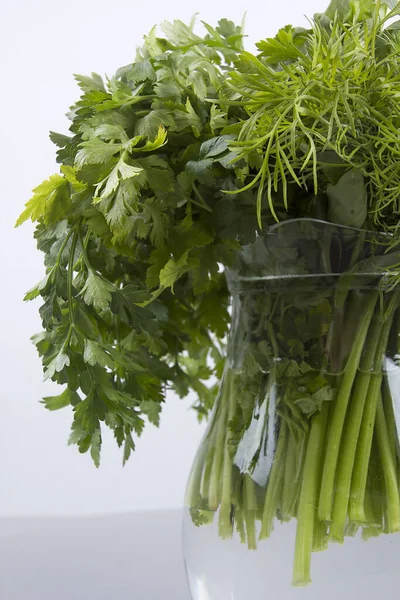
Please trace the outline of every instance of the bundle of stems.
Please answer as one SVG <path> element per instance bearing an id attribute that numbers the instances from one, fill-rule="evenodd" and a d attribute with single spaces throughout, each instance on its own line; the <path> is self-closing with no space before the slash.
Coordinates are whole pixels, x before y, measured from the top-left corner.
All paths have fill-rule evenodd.
<path id="1" fill-rule="evenodd" d="M 328 363 L 323 372 L 311 374 L 315 381 L 319 379 L 325 383 L 319 391 L 327 389 L 326 380 L 332 393 L 320 402 L 319 410 L 305 409 L 304 399 L 300 398 L 306 375 L 299 378 L 296 369 L 283 375 L 276 366 L 256 378 L 258 388 L 254 396 L 251 418 L 243 428 L 243 398 L 247 383 L 244 368 L 227 367 L 211 425 L 194 467 L 188 490 L 187 502 L 195 524 L 211 523 L 217 513 L 219 536 L 227 540 L 237 533 L 249 549 L 257 549 L 257 542 L 270 537 L 276 522 L 297 521 L 293 571 L 293 586 L 304 586 L 311 582 L 311 553 L 326 550 L 330 541 L 343 543 L 346 536 L 355 536 L 360 529 L 364 540 L 386 533 L 400 532 L 400 461 L 397 450 L 397 432 L 387 362 L 396 354 L 400 320 L 400 292 L 393 291 L 382 296 L 378 290 L 355 291 L 348 294 L 343 329 L 336 337 L 343 355 L 341 368 L 334 373 L 333 365 Z M 277 343 L 272 320 L 264 332 L 266 343 L 273 345 Z M 354 321 L 355 310 L 359 316 L 349 341 L 344 338 L 350 321 Z M 244 453 L 254 458 L 243 462 L 243 448 L 250 431 L 253 451 L 247 447 Z M 333 318 L 324 343 L 334 337 L 332 328 L 338 327 L 337 319 Z M 258 446 L 254 452 L 255 439 Z"/>

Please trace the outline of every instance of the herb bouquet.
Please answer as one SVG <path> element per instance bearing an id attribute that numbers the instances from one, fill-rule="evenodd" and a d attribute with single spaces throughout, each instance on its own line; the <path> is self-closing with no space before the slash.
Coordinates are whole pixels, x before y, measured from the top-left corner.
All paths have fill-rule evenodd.
<path id="1" fill-rule="evenodd" d="M 43 399 L 50 411 L 71 405 L 74 415 L 70 440 L 99 464 L 102 426 L 111 427 L 127 461 L 146 419 L 157 425 L 167 389 L 173 389 L 183 398 L 192 389 L 199 398 L 193 407 L 203 419 L 214 406 L 209 428 L 192 470 L 186 499 L 191 521 L 201 531 L 217 527 L 221 539 L 236 537 L 251 550 L 271 535 L 276 523 L 295 522 L 293 585 L 310 583 L 311 554 L 360 531 L 365 539 L 400 530 L 400 466 L 396 414 L 400 321 L 399 268 L 400 98 L 400 3 L 389 0 L 333 0 L 326 13 L 315 15 L 308 29 L 286 27 L 257 45 L 257 56 L 243 50 L 243 30 L 224 19 L 215 29 L 205 23 L 203 38 L 179 21 L 163 24 L 164 38 L 151 31 L 133 62 L 105 82 L 97 75 L 77 78 L 83 94 L 71 111 L 71 135 L 50 134 L 57 147 L 60 172 L 36 188 L 17 224 L 30 218 L 37 223 L 35 239 L 45 255 L 46 277 L 25 296 L 45 299 L 40 310 L 44 331 L 33 338 L 43 361 L 45 377 L 67 386 L 60 395 Z M 227 581 L 203 595 L 198 584 L 199 574 L 188 558 L 189 577 L 195 598 L 248 598 Z M 227 354 L 224 344 L 231 323 Z"/>

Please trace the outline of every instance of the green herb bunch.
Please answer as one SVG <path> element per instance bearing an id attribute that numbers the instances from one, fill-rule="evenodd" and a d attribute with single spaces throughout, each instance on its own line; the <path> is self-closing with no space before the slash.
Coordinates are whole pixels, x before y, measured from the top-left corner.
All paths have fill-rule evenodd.
<path id="1" fill-rule="evenodd" d="M 243 251 L 236 266 L 250 257 L 246 267 L 231 275 L 235 306 L 239 312 L 232 337 L 233 355 L 227 368 L 214 416 L 191 475 L 187 500 L 195 525 L 213 521 L 218 507 L 218 532 L 222 539 L 237 535 L 253 551 L 259 542 L 270 537 L 275 524 L 297 519 L 292 585 L 301 586 L 311 583 L 311 553 L 326 550 L 330 541 L 341 542 L 360 531 L 364 539 L 400 531 L 400 467 L 394 409 L 397 382 L 387 370 L 398 364 L 399 308 L 399 149 L 399 21 L 390 21 L 400 13 L 399 2 L 332 2 L 325 14 L 315 16 L 309 29 L 284 27 L 275 38 L 257 43 L 259 55 L 242 52 L 227 81 L 231 105 L 244 107 L 248 117 L 230 128 L 237 136 L 228 146 L 236 155 L 232 163 L 244 162 L 248 170 L 242 169 L 243 193 L 255 190 L 259 229 L 263 229 L 264 211 L 281 225 L 268 231 Z M 342 226 L 335 232 L 328 223 Z M 240 340 L 241 350 L 235 344 L 235 336 Z"/>
<path id="2" fill-rule="evenodd" d="M 399 58 L 400 47 L 399 20 L 389 24 L 390 20 L 400 13 L 400 3 L 390 1 L 374 2 L 367 0 L 348 2 L 334 0 L 325 14 L 316 15 L 309 30 L 288 26 L 280 30 L 276 38 L 263 40 L 256 45 L 260 52 L 257 57 L 247 52 L 241 53 L 228 82 L 249 116 L 237 129 L 237 140 L 231 144 L 240 159 L 252 160 L 257 169 L 244 188 L 258 187 L 257 206 L 259 216 L 264 202 L 268 202 L 271 213 L 278 221 L 284 215 L 291 217 L 315 217 L 350 226 L 384 230 L 398 236 L 399 220 L 398 190 L 400 183 L 398 133 L 400 124 L 399 97 Z"/>
<path id="3" fill-rule="evenodd" d="M 200 418 L 207 415 L 214 402 L 215 387 L 208 388 L 203 382 L 221 373 L 223 358 L 222 349 L 229 322 L 229 295 L 221 265 L 229 264 L 233 250 L 240 246 L 239 239 L 250 241 L 256 230 L 253 193 L 228 199 L 223 191 L 241 187 L 230 162 L 231 154 L 227 146 L 232 134 L 220 134 L 245 115 L 244 109 L 205 101 L 205 97 L 224 99 L 224 80 L 242 48 L 242 29 L 223 19 L 215 29 L 205 24 L 206 35 L 202 38 L 181 22 L 163 23 L 164 37 L 158 37 L 154 28 L 146 38 L 133 64 L 124 67 L 105 83 L 99 75 L 76 77 L 83 94 L 70 112 L 70 136 L 51 133 L 50 138 L 58 147 L 57 157 L 61 171 L 37 187 L 16 225 L 30 218 L 37 223 L 35 234 L 38 248 L 45 253 L 46 277 L 24 297 L 28 301 L 40 296 L 45 301 L 40 310 L 44 331 L 33 338 L 43 361 L 45 378 L 68 385 L 60 395 L 43 399 L 50 410 L 72 405 L 74 414 L 70 443 L 76 443 L 82 453 L 90 449 L 94 462 L 99 465 L 102 424 L 112 429 L 126 461 L 134 447 L 132 434 L 141 435 L 145 418 L 157 425 L 167 390 L 174 389 L 182 398 L 192 389 L 199 397 L 194 406 Z"/>
<path id="4" fill-rule="evenodd" d="M 243 30 L 224 18 L 215 29 L 205 23 L 203 38 L 181 22 L 163 23 L 164 38 L 151 31 L 133 62 L 105 82 L 97 75 L 76 78 L 83 94 L 70 113 L 70 136 L 51 133 L 61 171 L 36 188 L 17 224 L 29 219 L 36 222 L 35 239 L 45 257 L 46 277 L 26 295 L 26 300 L 42 297 L 41 317 L 44 331 L 34 337 L 47 378 L 67 386 L 60 395 L 43 399 L 50 411 L 71 405 L 74 415 L 70 440 L 99 465 L 102 427 L 111 427 L 127 461 L 147 419 L 157 426 L 168 389 L 183 397 L 193 390 L 198 397 L 194 407 L 200 418 L 207 417 L 221 388 L 208 431 L 192 472 L 186 501 L 195 525 L 210 524 L 218 512 L 219 535 L 229 539 L 236 531 L 250 549 L 271 534 L 275 521 L 297 520 L 293 583 L 300 586 L 310 582 L 311 554 L 362 529 L 364 538 L 400 530 L 400 470 L 391 384 L 383 366 L 388 356 L 394 365 L 399 355 L 400 296 L 399 285 L 400 89 L 400 2 L 389 0 L 333 0 L 325 13 L 315 15 L 308 29 L 286 26 L 274 38 L 259 42 L 257 56 L 243 50 Z M 234 296 L 230 353 L 225 361 L 225 340 L 230 324 L 230 296 L 226 273 Z M 277 222 L 292 234 L 275 235 Z M 310 275 L 321 275 L 320 288 Z M 255 288 L 246 295 L 245 281 Z"/>

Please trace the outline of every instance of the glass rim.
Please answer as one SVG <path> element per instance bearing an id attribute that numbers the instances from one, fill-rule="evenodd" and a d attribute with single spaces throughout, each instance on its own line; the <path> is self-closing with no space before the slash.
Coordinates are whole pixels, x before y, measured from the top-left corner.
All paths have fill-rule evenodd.
<path id="1" fill-rule="evenodd" d="M 264 235 L 270 235 L 276 232 L 281 228 L 291 224 L 302 223 L 318 224 L 339 230 L 345 230 L 355 232 L 361 234 L 376 235 L 382 237 L 394 238 L 392 233 L 383 231 L 354 227 L 320 219 L 308 217 L 299 217 L 280 221 L 269 226 Z M 294 235 L 289 232 L 287 234 L 281 231 L 281 235 Z"/>
<path id="2" fill-rule="evenodd" d="M 389 265 L 373 268 L 364 271 L 348 270 L 324 271 L 304 273 L 272 273 L 258 275 L 254 274 L 250 275 L 240 274 L 238 265 L 234 265 L 225 269 L 229 288 L 233 291 L 247 291 L 245 287 L 240 290 L 240 284 L 249 286 L 276 281 L 281 282 L 304 283 L 313 280 L 318 280 L 322 283 L 329 280 L 333 284 L 337 284 L 338 280 L 351 278 L 354 282 L 354 289 L 389 289 L 390 285 L 388 279 L 393 276 L 400 275 L 400 268 L 391 269 Z M 309 218 L 296 218 L 277 222 L 261 233 L 256 232 L 256 238 L 260 239 L 279 235 L 285 238 L 299 238 L 307 232 L 299 230 L 290 230 L 290 226 L 298 224 L 299 226 L 308 224 L 316 226 L 315 233 L 322 234 L 324 230 L 330 230 L 340 236 L 340 232 L 356 234 L 363 237 L 365 244 L 377 244 L 384 247 L 383 239 L 393 239 L 393 233 L 367 229 L 362 229 L 319 219 Z M 238 256 L 253 245 L 248 243 L 238 252 Z M 375 281 L 366 283 L 366 279 L 373 277 Z M 392 266 L 397 267 L 400 260 Z M 317 239 L 311 236 L 309 241 Z"/>
<path id="3" fill-rule="evenodd" d="M 320 225 L 326 228 L 334 229 L 338 231 L 346 231 L 356 233 L 360 235 L 362 234 L 366 236 L 384 238 L 393 238 L 393 234 L 388 231 L 384 231 L 372 229 L 366 229 L 358 227 L 352 227 L 349 225 L 343 225 L 340 223 L 334 223 L 331 221 L 326 221 L 323 219 L 314 219 L 310 217 L 298 217 L 294 219 L 287 219 L 284 221 L 280 221 L 269 226 L 265 231 L 260 234 L 256 234 L 260 237 L 272 235 L 276 233 L 279 233 L 284 236 L 290 237 L 297 234 L 295 232 L 287 231 L 282 231 L 286 226 L 295 224 L 308 223 L 315 225 Z"/>

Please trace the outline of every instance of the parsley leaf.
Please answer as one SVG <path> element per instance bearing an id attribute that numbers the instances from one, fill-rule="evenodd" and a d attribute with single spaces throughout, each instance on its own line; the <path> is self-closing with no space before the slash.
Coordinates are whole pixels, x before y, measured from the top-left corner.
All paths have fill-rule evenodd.
<path id="1" fill-rule="evenodd" d="M 108 308 L 112 298 L 111 294 L 114 290 L 114 286 L 95 274 L 92 270 L 90 270 L 85 284 L 81 292 L 84 300 L 87 305 L 93 305 L 96 310 L 103 310 Z"/>
<path id="2" fill-rule="evenodd" d="M 62 175 L 55 174 L 34 189 L 34 195 L 26 204 L 26 208 L 16 222 L 16 226 L 19 226 L 30 218 L 34 222 L 42 219 L 45 224 L 48 225 L 55 223 L 63 219 L 68 211 L 70 202 L 70 198 L 68 182 Z"/>

